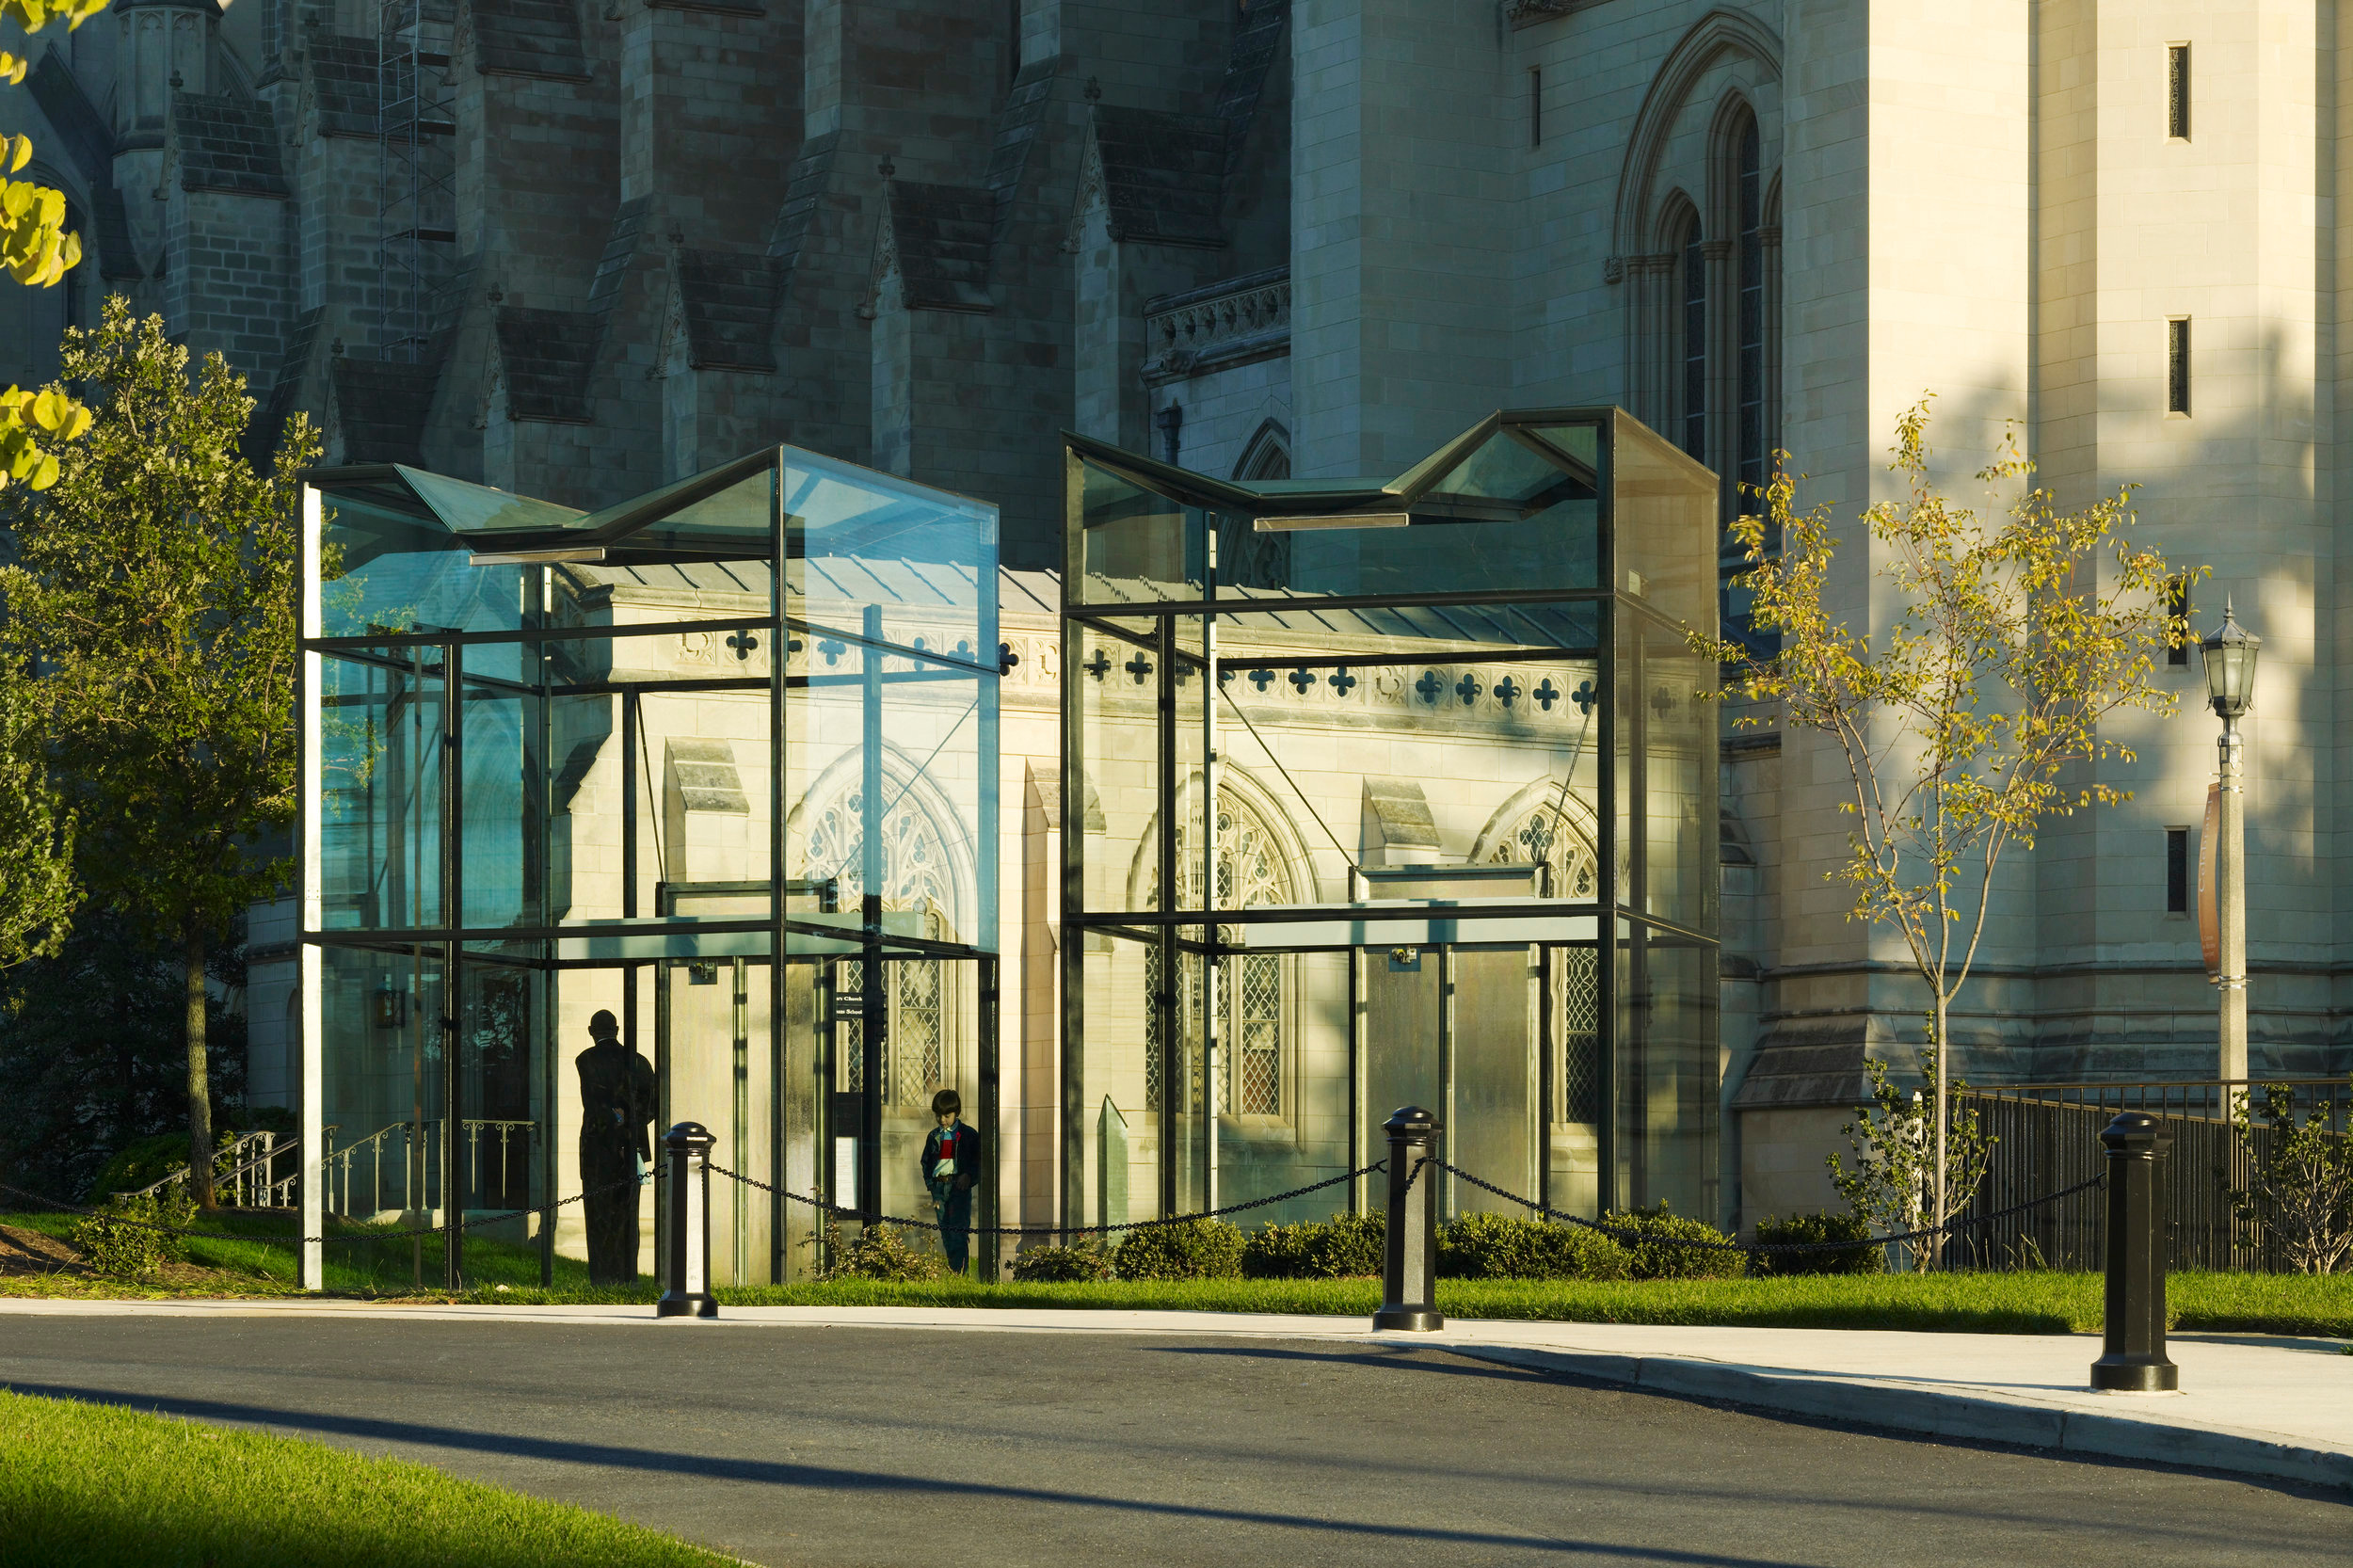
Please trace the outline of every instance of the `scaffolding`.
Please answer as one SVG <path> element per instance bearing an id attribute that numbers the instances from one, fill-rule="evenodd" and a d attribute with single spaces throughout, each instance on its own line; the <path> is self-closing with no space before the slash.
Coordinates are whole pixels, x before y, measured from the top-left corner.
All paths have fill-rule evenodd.
<path id="1" fill-rule="evenodd" d="M 449 8 L 433 0 L 383 0 L 379 17 L 377 66 L 378 217 L 376 354 L 379 360 L 413 362 L 420 359 L 431 327 L 430 301 L 446 252 L 434 248 L 455 244 L 454 119 L 442 95 L 451 27 Z"/>

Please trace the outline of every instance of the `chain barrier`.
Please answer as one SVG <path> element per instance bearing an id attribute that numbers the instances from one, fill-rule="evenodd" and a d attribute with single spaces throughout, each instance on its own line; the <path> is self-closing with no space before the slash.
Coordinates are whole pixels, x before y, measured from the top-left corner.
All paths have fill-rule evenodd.
<path id="1" fill-rule="evenodd" d="M 979 1235 L 1044 1237 L 1090 1235 L 1131 1231 L 1180 1224 L 1278 1204 L 1385 1169 L 1385 1159 L 1335 1176 L 1270 1196 L 1192 1214 L 1098 1225 L 966 1226 L 967 1233 Z M 785 1190 L 712 1163 L 710 1172 L 841 1218 L 855 1220 L 863 1224 L 880 1224 L 936 1231 L 944 1229 L 940 1222 L 872 1215 Z"/>
<path id="2" fill-rule="evenodd" d="M 1628 1245 L 1667 1245 L 1700 1250 L 1738 1252 L 1747 1255 L 1783 1255 L 1848 1251 L 1958 1233 L 2105 1185 L 2105 1172 L 2067 1188 L 1978 1216 L 1954 1218 L 1939 1225 L 1853 1240 L 1778 1243 L 1747 1243 L 1666 1237 L 1595 1221 L 1560 1211 L 1497 1186 L 1441 1160 L 1433 1158 L 1425 1161 L 1495 1195 L 1518 1204 L 1551 1219 L 1593 1230 Z"/>
<path id="3" fill-rule="evenodd" d="M 179 1238 L 299 1244 L 396 1240 L 445 1235 L 448 1227 L 440 1225 L 395 1231 L 374 1231 L 296 1238 L 241 1233 L 193 1230 L 135 1220 L 64 1202 L 0 1181 L 0 1191 L 44 1205 L 47 1210 L 100 1219 L 130 1228 L 151 1231 Z M 544 1214 L 552 1220 L 554 1211 L 590 1197 L 648 1185 L 667 1175 L 658 1167 L 649 1167 L 646 1176 L 591 1189 L 540 1208 L 502 1211 L 459 1224 L 457 1230 L 471 1230 L 534 1214 Z"/>

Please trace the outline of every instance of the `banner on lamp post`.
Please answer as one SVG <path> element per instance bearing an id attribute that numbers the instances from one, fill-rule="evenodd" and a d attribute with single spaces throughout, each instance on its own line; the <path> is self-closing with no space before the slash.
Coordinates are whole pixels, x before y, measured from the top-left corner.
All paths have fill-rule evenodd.
<path id="1" fill-rule="evenodd" d="M 2204 965 L 2210 979 L 2219 977 L 2220 966 L 2217 876 L 2217 848 L 2220 834 L 2221 786 L 2216 782 L 2209 787 L 2200 841 L 2198 911 L 2200 938 Z"/>

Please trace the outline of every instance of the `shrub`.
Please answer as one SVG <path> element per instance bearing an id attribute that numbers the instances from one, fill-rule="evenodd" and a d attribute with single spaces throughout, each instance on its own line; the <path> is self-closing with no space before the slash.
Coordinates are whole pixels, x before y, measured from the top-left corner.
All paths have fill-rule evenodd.
<path id="1" fill-rule="evenodd" d="M 1745 1256 L 1738 1251 L 1674 1245 L 1676 1241 L 1727 1242 L 1732 1239 L 1703 1222 L 1673 1215 L 1664 1200 L 1657 1208 L 1608 1212 L 1602 1222 L 1614 1228 L 1637 1233 L 1637 1239 L 1624 1243 L 1631 1255 L 1632 1279 L 1740 1277 L 1745 1272 Z"/>
<path id="2" fill-rule="evenodd" d="M 185 1259 L 185 1240 L 157 1226 L 187 1226 L 194 1214 L 194 1202 L 183 1189 L 152 1194 L 120 1194 L 109 1198 L 96 1213 L 77 1221 L 71 1231 L 72 1241 L 93 1272 L 127 1280 L 153 1277 L 165 1264 Z"/>
<path id="3" fill-rule="evenodd" d="M 1850 1212 L 1799 1215 L 1782 1221 L 1769 1216 L 1758 1221 L 1754 1240 L 1760 1245 L 1816 1243 L 1851 1240 L 1863 1243 L 1854 1247 L 1806 1253 L 1752 1255 L 1753 1271 L 1761 1277 L 1821 1274 L 1872 1274 L 1886 1272 L 1885 1248 L 1871 1240 L 1871 1227 L 1864 1217 Z"/>
<path id="4" fill-rule="evenodd" d="M 910 1244 L 899 1228 L 880 1223 L 865 1226 L 855 1240 L 845 1240 L 839 1221 L 828 1220 L 824 1228 L 824 1256 L 832 1260 L 820 1276 L 825 1280 L 857 1279 L 894 1282 L 928 1281 L 942 1278 L 946 1273 L 945 1259 L 937 1253 Z"/>
<path id="5" fill-rule="evenodd" d="M 1010 1273 L 1015 1281 L 1037 1283 L 1069 1283 L 1105 1281 L 1112 1275 L 1112 1257 L 1100 1241 L 1091 1239 L 1069 1245 L 1038 1245 L 1023 1251 L 1012 1262 Z"/>
<path id="6" fill-rule="evenodd" d="M 106 1161 L 87 1195 L 87 1201 L 96 1206 L 119 1192 L 136 1192 L 188 1165 L 189 1137 L 184 1129 L 179 1132 L 160 1134 L 136 1141 L 117 1152 Z"/>
<path id="7" fill-rule="evenodd" d="M 1383 1269 L 1386 1217 L 1378 1213 L 1337 1214 L 1328 1222 L 1290 1224 L 1270 1224 L 1250 1235 L 1243 1247 L 1240 1264 L 1244 1277 L 1262 1279 L 1316 1279 L 1380 1276 Z"/>
<path id="8" fill-rule="evenodd" d="M 1244 1240 L 1239 1229 L 1222 1221 L 1197 1218 L 1176 1224 L 1138 1228 L 1129 1232 L 1113 1251 L 1112 1261 L 1118 1278 L 1125 1280 L 1176 1280 L 1241 1277 Z"/>
<path id="9" fill-rule="evenodd" d="M 1627 1250 L 1607 1236 L 1581 1226 L 1484 1212 L 1466 1213 L 1438 1228 L 1437 1273 L 1445 1277 L 1473 1279 L 1509 1278 L 1609 1280 L 1628 1278 L 1632 1261 Z"/>

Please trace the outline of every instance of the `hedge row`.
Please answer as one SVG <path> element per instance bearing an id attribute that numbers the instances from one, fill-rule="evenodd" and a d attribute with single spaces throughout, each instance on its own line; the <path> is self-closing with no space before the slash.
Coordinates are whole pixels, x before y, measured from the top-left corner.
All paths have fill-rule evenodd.
<path id="1" fill-rule="evenodd" d="M 1091 1240 L 1074 1245 L 1032 1247 L 1015 1259 L 1012 1277 L 1024 1281 L 1254 1279 L 1300 1280 L 1377 1276 L 1382 1272 L 1385 1226 L 1384 1214 L 1335 1215 L 1329 1222 L 1267 1225 L 1248 1234 L 1221 1220 L 1195 1220 L 1129 1231 L 1114 1247 Z M 1682 1241 L 1722 1242 L 1729 1238 L 1703 1222 L 1673 1215 L 1663 1207 L 1654 1209 L 1614 1211 L 1603 1216 L 1606 1226 L 1631 1234 L 1626 1240 L 1583 1226 L 1486 1213 L 1466 1214 L 1438 1228 L 1437 1272 L 1449 1278 L 1597 1280 L 1737 1277 L 1748 1271 L 1748 1256 L 1740 1252 L 1678 1245 Z M 1871 1272 L 1884 1267 L 1881 1249 L 1869 1242 L 1867 1227 L 1853 1216 L 1817 1215 L 1760 1224 L 1757 1240 L 1766 1242 L 1855 1240 L 1856 1247 L 1817 1254 L 1767 1256 L 1756 1272 L 1761 1273 Z"/>

